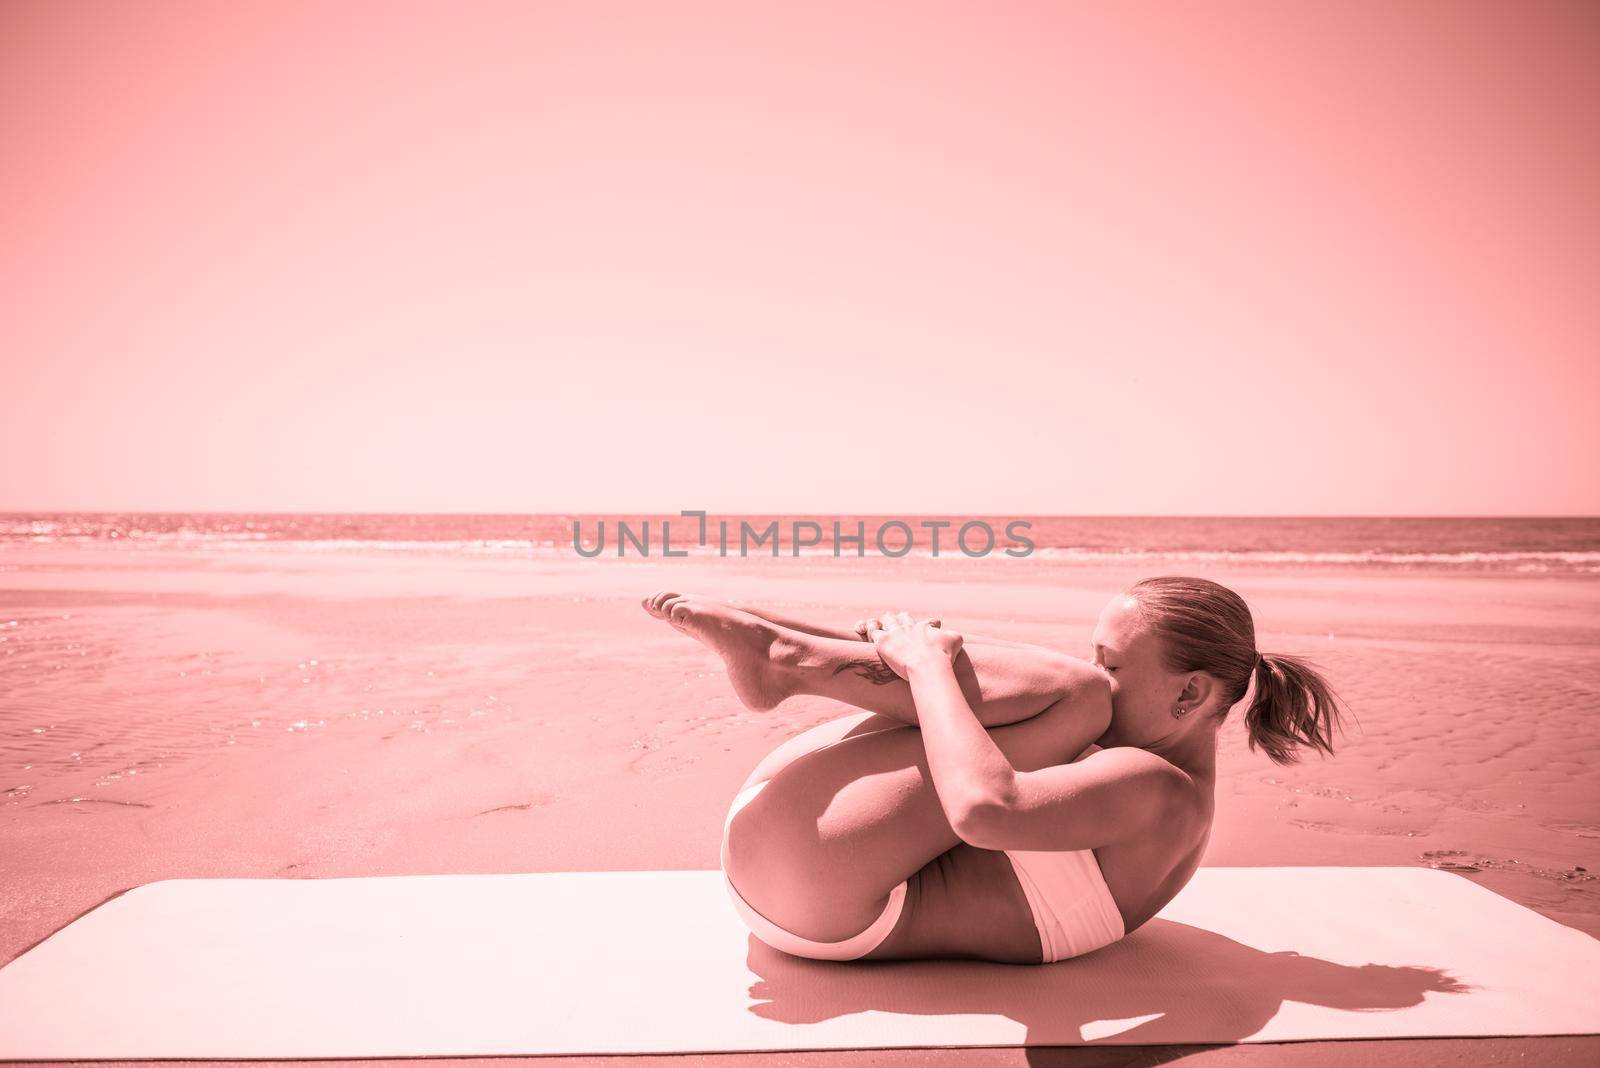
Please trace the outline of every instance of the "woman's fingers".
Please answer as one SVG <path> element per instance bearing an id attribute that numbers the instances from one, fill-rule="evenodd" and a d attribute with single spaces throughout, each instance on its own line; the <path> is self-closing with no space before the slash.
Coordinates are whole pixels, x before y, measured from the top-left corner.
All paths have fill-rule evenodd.
<path id="1" fill-rule="evenodd" d="M 919 622 L 925 622 L 934 627 L 942 627 L 942 621 L 935 616 L 924 620 L 916 620 L 908 612 L 884 611 L 878 615 L 855 621 L 853 632 L 863 640 L 870 640 L 870 634 L 875 630 L 890 631 Z"/>

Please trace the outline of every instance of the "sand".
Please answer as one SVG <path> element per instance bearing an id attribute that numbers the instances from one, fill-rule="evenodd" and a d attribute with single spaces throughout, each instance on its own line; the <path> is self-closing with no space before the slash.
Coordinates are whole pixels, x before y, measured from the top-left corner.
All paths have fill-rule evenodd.
<path id="1" fill-rule="evenodd" d="M 797 698 L 768 713 L 749 713 L 732 697 L 715 656 L 641 612 L 637 599 L 654 588 L 685 590 L 843 623 L 882 608 L 938 613 L 960 630 L 1050 644 L 1081 655 L 1101 604 L 1140 573 L 1011 560 L 613 560 L 466 558 L 420 553 L 213 552 L 17 545 L 0 551 L 0 962 L 7 961 L 112 893 L 170 877 L 321 877 L 426 873 L 716 868 L 720 824 L 732 793 L 755 762 L 787 736 L 846 710 L 817 698 Z M 1600 764 L 1593 725 L 1600 706 L 1600 580 L 1573 577 L 1185 568 L 1233 586 L 1252 604 L 1262 649 L 1307 654 L 1324 667 L 1353 714 L 1335 757 L 1285 769 L 1246 749 L 1241 721 L 1222 731 L 1217 822 L 1206 865 L 1430 865 L 1447 867 L 1557 921 L 1600 937 Z M 1356 1064 L 1378 1054 L 1414 1063 L 1582 1062 L 1600 1059 L 1600 1039 L 1296 1044 L 1295 1063 Z M 984 1063 L 1156 1064 L 1185 1055 L 1204 1063 L 1262 1063 L 1282 1047 L 914 1051 L 829 1057 L 873 1064 Z M 820 1064 L 819 1053 L 721 1058 L 729 1063 Z"/>

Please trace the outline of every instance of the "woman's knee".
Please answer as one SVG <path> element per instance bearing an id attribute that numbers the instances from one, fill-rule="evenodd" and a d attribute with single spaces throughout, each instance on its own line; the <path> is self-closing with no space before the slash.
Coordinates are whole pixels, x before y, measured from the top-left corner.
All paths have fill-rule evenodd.
<path id="1" fill-rule="evenodd" d="M 1051 650 L 1042 658 L 1040 668 L 1049 677 L 1054 691 L 1059 696 L 1068 696 L 1104 682 L 1104 678 L 1093 664 L 1065 653 Z"/>

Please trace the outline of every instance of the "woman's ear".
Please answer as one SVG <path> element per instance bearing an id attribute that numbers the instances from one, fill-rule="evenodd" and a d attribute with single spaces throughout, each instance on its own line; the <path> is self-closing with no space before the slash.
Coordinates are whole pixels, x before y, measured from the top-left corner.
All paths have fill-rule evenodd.
<path id="1" fill-rule="evenodd" d="M 1190 674 L 1183 690 L 1179 697 L 1179 702 L 1187 708 L 1198 709 L 1207 702 L 1217 688 L 1217 682 L 1206 672 L 1195 672 Z"/>

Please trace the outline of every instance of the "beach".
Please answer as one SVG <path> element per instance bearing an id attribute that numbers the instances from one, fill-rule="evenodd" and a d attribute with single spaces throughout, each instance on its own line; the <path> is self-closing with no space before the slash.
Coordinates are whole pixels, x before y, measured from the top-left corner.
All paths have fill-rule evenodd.
<path id="1" fill-rule="evenodd" d="M 659 588 L 686 591 L 841 625 L 884 608 L 936 615 L 961 632 L 1030 641 L 1085 656 L 1096 614 L 1112 594 L 1153 569 L 1001 558 L 603 558 L 277 548 L 272 551 L 13 543 L 0 550 L 0 962 L 7 961 L 114 893 L 158 879 L 224 877 L 277 878 L 592 870 L 714 869 L 727 803 L 756 761 L 787 737 L 849 709 L 805 696 L 758 714 L 737 703 L 715 655 L 641 611 L 639 598 Z M 1558 922 L 1600 938 L 1600 749 L 1593 726 L 1600 703 L 1600 581 L 1595 575 L 1366 571 L 1348 567 L 1184 567 L 1236 589 L 1252 606 L 1261 650 L 1306 655 L 1325 671 L 1350 713 L 1333 757 L 1282 768 L 1246 748 L 1241 704 L 1221 732 L 1216 823 L 1205 866 L 1424 865 L 1448 869 Z M 1423 1043 L 1474 1064 L 1531 1051 L 1596 1050 L 1579 1038 Z M 1129 1051 L 1099 1049 L 1069 1063 L 1122 1063 Z M 819 1054 L 763 1055 L 762 1063 L 821 1063 Z M 906 1050 L 870 1063 L 925 1063 Z M 1323 1043 L 1335 1059 L 1366 1043 Z M 926 1063 L 956 1063 L 952 1051 L 928 1051 Z"/>

